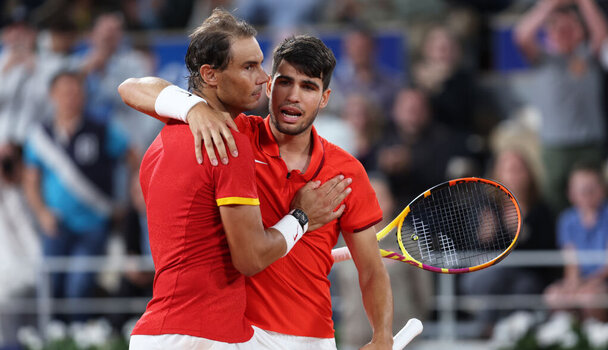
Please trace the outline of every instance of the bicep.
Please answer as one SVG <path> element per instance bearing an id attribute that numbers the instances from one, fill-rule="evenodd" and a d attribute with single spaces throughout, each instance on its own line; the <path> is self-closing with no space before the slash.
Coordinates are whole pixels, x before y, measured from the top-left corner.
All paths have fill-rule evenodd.
<path id="1" fill-rule="evenodd" d="M 243 254 L 252 240 L 262 234 L 263 226 L 259 205 L 223 205 L 219 207 L 222 222 L 229 246 L 232 254 Z"/>

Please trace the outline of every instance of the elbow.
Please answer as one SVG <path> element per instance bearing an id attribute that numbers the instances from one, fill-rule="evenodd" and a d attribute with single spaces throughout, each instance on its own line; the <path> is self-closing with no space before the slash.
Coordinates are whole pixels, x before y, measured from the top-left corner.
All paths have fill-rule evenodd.
<path id="1" fill-rule="evenodd" d="M 137 83 L 138 79 L 136 78 L 129 78 L 124 81 L 118 86 L 118 92 L 121 97 L 123 101 L 123 102 L 128 104 L 129 100 L 129 94 L 134 88 Z"/>
<path id="2" fill-rule="evenodd" d="M 254 276 L 256 274 L 262 271 L 265 267 L 261 262 L 256 259 L 251 259 L 237 258 L 233 257 L 232 261 L 235 268 L 242 274 L 248 277 Z"/>

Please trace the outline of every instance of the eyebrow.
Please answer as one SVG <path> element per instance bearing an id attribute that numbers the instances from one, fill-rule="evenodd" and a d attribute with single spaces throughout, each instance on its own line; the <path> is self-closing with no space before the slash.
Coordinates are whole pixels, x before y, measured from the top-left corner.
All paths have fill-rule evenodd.
<path id="1" fill-rule="evenodd" d="M 303 80 L 302 82 L 303 84 L 307 84 L 315 86 L 317 88 L 319 88 L 320 87 L 318 83 L 312 80 Z M 295 80 L 295 79 L 289 76 L 282 75 L 278 75 L 277 78 L 278 79 L 289 80 L 287 81 L 294 82 Z"/>
<path id="2" fill-rule="evenodd" d="M 243 65 L 248 65 L 252 64 L 257 65 L 261 64 L 261 62 L 256 60 L 250 60 L 245 62 L 244 61 Z"/>

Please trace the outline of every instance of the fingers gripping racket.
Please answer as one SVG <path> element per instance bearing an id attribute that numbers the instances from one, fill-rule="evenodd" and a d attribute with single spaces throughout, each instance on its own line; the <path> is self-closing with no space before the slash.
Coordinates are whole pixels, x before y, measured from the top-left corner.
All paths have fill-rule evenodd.
<path id="1" fill-rule="evenodd" d="M 415 318 L 411 318 L 406 324 L 394 337 L 393 350 L 401 350 L 405 348 L 405 347 L 411 340 L 422 332 L 423 328 L 421 321 Z"/>
<path id="2" fill-rule="evenodd" d="M 396 234 L 397 246 L 380 250 L 382 257 L 408 263 L 423 269 L 435 272 L 453 274 L 479 270 L 495 264 L 508 255 L 515 245 L 521 228 L 521 213 L 516 199 L 506 187 L 492 180 L 471 177 L 452 180 L 435 186 L 418 196 L 388 225 L 376 234 L 379 242 L 392 232 Z M 347 246 L 332 251 L 335 263 L 352 258 Z"/>

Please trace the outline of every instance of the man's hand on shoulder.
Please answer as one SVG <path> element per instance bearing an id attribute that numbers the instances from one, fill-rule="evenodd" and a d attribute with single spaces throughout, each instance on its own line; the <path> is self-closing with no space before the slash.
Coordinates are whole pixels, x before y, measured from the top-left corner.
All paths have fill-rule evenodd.
<path id="1" fill-rule="evenodd" d="M 198 163 L 202 164 L 203 160 L 202 145 L 204 144 L 205 150 L 210 160 L 211 164 L 215 166 L 219 164 L 216 156 L 215 149 L 216 149 L 223 164 L 227 164 L 230 161 L 226 151 L 226 143 L 230 152 L 234 157 L 238 156 L 238 151 L 230 129 L 238 131 L 238 128 L 228 112 L 223 112 L 215 110 L 202 101 L 191 108 L 187 115 L 187 121 L 194 137 L 195 145 L 195 152 Z"/>

